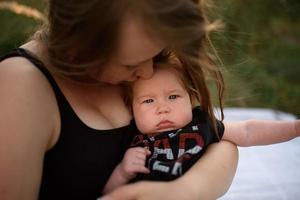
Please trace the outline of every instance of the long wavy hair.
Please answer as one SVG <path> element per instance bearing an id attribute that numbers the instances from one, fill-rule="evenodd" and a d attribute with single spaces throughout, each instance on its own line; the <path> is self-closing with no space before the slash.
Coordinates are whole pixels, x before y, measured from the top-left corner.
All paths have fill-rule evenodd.
<path id="1" fill-rule="evenodd" d="M 207 112 L 213 124 L 215 125 L 212 102 L 207 84 L 207 78 L 211 78 L 215 81 L 217 88 L 220 108 L 223 120 L 223 113 L 222 108 L 224 85 L 223 77 L 220 69 L 216 63 L 216 58 L 210 54 L 209 35 L 212 26 L 207 19 L 205 11 L 207 1 L 201 0 L 90 0 L 50 0 L 48 8 L 48 21 L 36 34 L 34 38 L 41 41 L 46 48 L 48 59 L 51 64 L 49 71 L 76 81 L 83 81 L 86 76 L 93 70 L 98 69 L 112 56 L 115 50 L 120 30 L 120 25 L 125 15 L 129 14 L 142 20 L 147 32 L 163 41 L 168 45 L 164 51 L 153 60 L 158 62 L 169 59 L 172 56 L 179 60 L 191 80 L 193 88 L 193 92 L 199 97 L 198 100 L 205 112 Z"/>

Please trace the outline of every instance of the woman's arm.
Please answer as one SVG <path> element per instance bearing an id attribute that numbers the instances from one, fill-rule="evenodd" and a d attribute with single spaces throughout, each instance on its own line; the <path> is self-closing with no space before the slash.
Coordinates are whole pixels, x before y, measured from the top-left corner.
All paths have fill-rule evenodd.
<path id="1" fill-rule="evenodd" d="M 222 141 L 218 143 L 210 145 L 206 152 L 196 164 L 187 172 L 181 177 L 173 181 L 167 182 L 140 182 L 123 186 L 117 189 L 106 196 L 102 199 L 115 199 L 130 200 L 134 199 L 143 200 L 149 200 L 160 199 L 169 200 L 178 199 L 195 200 L 202 199 L 206 200 L 215 199 L 223 195 L 228 189 L 233 179 L 237 167 L 238 155 L 237 147 L 230 142 Z"/>
<path id="2" fill-rule="evenodd" d="M 265 145 L 278 143 L 287 141 L 300 136 L 299 125 L 300 127 L 300 120 L 291 121 L 259 120 L 246 120 L 248 121 L 232 122 L 224 122 L 225 130 L 224 135 L 222 139 L 230 141 L 240 146 L 246 146 Z"/>
<path id="3" fill-rule="evenodd" d="M 226 141 L 222 141 L 218 143 L 211 144 L 208 149 L 200 160 L 183 176 L 179 179 L 177 179 L 179 188 L 181 184 L 186 186 L 186 190 L 192 190 L 189 192 L 193 192 L 192 199 L 215 199 L 225 194 L 228 190 L 231 184 L 236 171 L 238 160 L 238 151 L 236 145 Z"/>
<path id="4" fill-rule="evenodd" d="M 30 65 L 29 62 L 22 58 L 11 58 L 0 63 L 0 155 L 0 200 L 15 200 L 19 199 L 30 200 L 38 199 L 39 187 L 42 171 L 42 167 L 44 154 L 48 146 L 54 126 L 53 113 L 54 108 L 49 105 L 55 105 L 55 100 L 50 87 L 39 72 Z M 52 104 L 50 102 L 49 94 L 53 95 L 53 100 Z"/>

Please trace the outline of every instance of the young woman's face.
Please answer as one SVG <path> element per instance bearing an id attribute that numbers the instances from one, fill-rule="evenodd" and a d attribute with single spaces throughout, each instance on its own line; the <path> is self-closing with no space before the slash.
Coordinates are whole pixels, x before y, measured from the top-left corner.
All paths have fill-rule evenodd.
<path id="1" fill-rule="evenodd" d="M 111 84 L 118 84 L 124 82 L 131 82 L 136 80 L 139 78 L 151 78 L 153 71 L 153 58 L 161 52 L 164 48 L 164 44 L 150 36 L 146 33 L 143 26 L 141 22 L 136 19 L 132 17 L 127 17 L 124 21 L 121 29 L 120 36 L 116 51 L 113 57 L 103 66 L 101 66 L 101 70 L 97 78 L 99 81 Z"/>
<path id="2" fill-rule="evenodd" d="M 133 111 L 137 127 L 143 134 L 155 133 L 182 128 L 192 120 L 192 107 L 189 95 L 182 85 L 175 71 L 168 68 L 156 70 L 153 76 L 149 79 L 138 79 L 133 85 Z"/>

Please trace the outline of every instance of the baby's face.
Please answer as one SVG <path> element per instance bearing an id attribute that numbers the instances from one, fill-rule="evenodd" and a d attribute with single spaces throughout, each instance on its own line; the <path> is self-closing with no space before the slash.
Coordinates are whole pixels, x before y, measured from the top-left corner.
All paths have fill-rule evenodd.
<path id="1" fill-rule="evenodd" d="M 177 129 L 181 128 L 189 123 L 192 119 L 192 107 L 189 95 L 181 83 L 181 80 L 177 76 L 175 71 L 169 68 L 165 68 L 161 69 L 157 69 L 154 74 L 150 79 L 138 79 L 133 85 L 133 111 L 137 127 L 142 133 L 147 134 L 160 132 Z"/>

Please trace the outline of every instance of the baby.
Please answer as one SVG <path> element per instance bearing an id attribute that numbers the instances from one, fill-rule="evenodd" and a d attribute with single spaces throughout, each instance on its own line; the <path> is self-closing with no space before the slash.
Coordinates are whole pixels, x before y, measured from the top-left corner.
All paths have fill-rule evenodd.
<path id="1" fill-rule="evenodd" d="M 138 79 L 132 86 L 132 109 L 134 116 L 134 120 L 131 124 L 132 129 L 131 132 L 139 133 L 134 137 L 131 147 L 126 152 L 122 161 L 115 169 L 105 187 L 103 192 L 107 192 L 134 179 L 137 180 L 172 180 L 184 174 L 201 156 L 209 144 L 223 140 L 227 140 L 232 142 L 239 146 L 246 146 L 265 145 L 283 142 L 294 138 L 300 136 L 300 120 L 292 121 L 280 121 L 250 120 L 238 122 L 223 122 L 216 120 L 216 127 L 209 119 L 207 113 L 202 110 L 200 106 L 196 106 L 196 100 L 194 96 L 188 93 L 188 85 L 180 67 L 173 64 L 158 64 L 153 75 L 150 79 Z"/>

